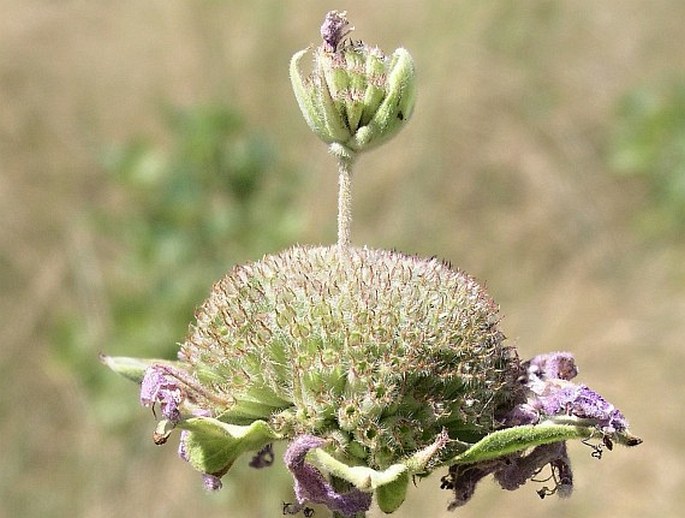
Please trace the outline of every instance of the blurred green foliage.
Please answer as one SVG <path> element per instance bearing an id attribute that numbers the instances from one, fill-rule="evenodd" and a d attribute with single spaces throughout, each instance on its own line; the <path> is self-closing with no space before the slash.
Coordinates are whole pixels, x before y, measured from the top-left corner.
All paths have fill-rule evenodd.
<path id="1" fill-rule="evenodd" d="M 166 144 L 138 137 L 105 153 L 103 162 L 108 184 L 104 189 L 113 200 L 94 210 L 86 220 L 91 235 L 97 235 L 96 260 L 106 282 L 99 294 L 104 300 L 106 319 L 93 329 L 94 316 L 87 304 L 60 319 L 56 333 L 58 357 L 79 374 L 87 387 L 112 404 L 98 404 L 110 424 L 119 425 L 138 410 L 135 401 L 115 401 L 119 379 L 106 369 L 93 368 L 94 341 L 109 354 L 173 358 L 193 316 L 193 311 L 207 295 L 212 284 L 234 264 L 259 257 L 293 242 L 298 227 L 292 200 L 297 183 L 294 173 L 279 162 L 273 149 L 262 135 L 248 129 L 239 115 L 225 105 L 166 109 Z M 118 406 L 120 413 L 112 412 Z"/>
<path id="2" fill-rule="evenodd" d="M 669 81 L 657 87 L 653 84 L 630 92 L 620 101 L 616 131 L 611 144 L 610 162 L 614 171 L 621 174 L 633 176 L 642 182 L 648 194 L 648 205 L 637 214 L 639 229 L 649 236 L 680 235 L 685 229 L 685 78 Z"/>

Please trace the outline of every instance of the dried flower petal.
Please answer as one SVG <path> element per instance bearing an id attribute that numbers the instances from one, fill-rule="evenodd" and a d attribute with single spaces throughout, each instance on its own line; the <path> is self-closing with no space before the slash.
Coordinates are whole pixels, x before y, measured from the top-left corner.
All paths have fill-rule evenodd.
<path id="1" fill-rule="evenodd" d="M 609 434 L 617 432 L 624 432 L 628 427 L 628 422 L 622 413 L 606 400 L 601 395 L 582 384 L 571 404 L 571 414 L 578 417 L 596 420 L 598 425 L 604 432 Z"/>
<path id="2" fill-rule="evenodd" d="M 293 475 L 295 482 L 294 486 L 296 498 L 300 505 L 307 503 L 323 504 L 332 510 L 346 516 L 352 516 L 357 513 L 367 511 L 370 507 L 372 495 L 354 488 L 342 494 L 337 492 L 317 468 L 305 462 L 305 457 L 309 450 L 323 446 L 327 441 L 311 435 L 303 435 L 298 437 L 289 445 L 284 458 L 286 465 Z"/>
<path id="3" fill-rule="evenodd" d="M 551 417 L 564 415 L 593 420 L 598 428 L 607 435 L 627 430 L 628 423 L 623 414 L 599 394 L 585 385 L 579 385 L 569 381 L 576 376 L 578 371 L 573 356 L 565 351 L 539 355 L 524 364 L 527 370 L 526 386 L 529 392 L 527 402 L 516 406 L 502 419 L 507 426 L 539 422 L 543 416 Z"/>
<path id="4" fill-rule="evenodd" d="M 558 442 L 539 446 L 533 449 L 529 454 L 520 456 L 512 457 L 504 468 L 499 470 L 495 475 L 495 478 L 503 489 L 509 490 L 513 490 L 517 489 L 524 484 L 538 472 L 542 467 L 553 462 L 557 462 L 561 457 L 566 457 L 566 451 L 565 442 Z"/>
<path id="5" fill-rule="evenodd" d="M 219 477 L 213 475 L 205 474 L 203 477 L 203 482 L 204 488 L 208 491 L 212 492 L 220 490 L 222 487 L 222 483 Z"/>
<path id="6" fill-rule="evenodd" d="M 349 26 L 349 22 L 346 17 L 346 11 L 339 11 L 335 10 L 327 13 L 321 28 L 321 37 L 326 44 L 329 51 L 333 52 L 337 49 L 338 45 L 346 35 L 350 33 L 354 28 Z"/>
<path id="7" fill-rule="evenodd" d="M 454 494 L 454 498 L 447 508 L 451 511 L 466 504 L 474 494 L 477 484 L 486 476 L 494 472 L 501 467 L 501 462 L 498 460 L 481 463 L 466 465 L 460 465 L 456 464 L 450 467 L 448 475 L 442 478 L 441 483 L 441 489 L 447 489 L 452 490 Z"/>
<path id="8" fill-rule="evenodd" d="M 555 352 L 538 355 L 525 364 L 527 368 L 529 378 L 538 378 L 542 380 L 551 379 L 571 380 L 579 373 L 573 355 L 567 352 Z"/>
<path id="9" fill-rule="evenodd" d="M 182 390 L 176 379 L 166 374 L 166 370 L 159 366 L 153 365 L 145 371 L 141 386 L 140 399 L 141 405 L 148 407 L 153 406 L 157 403 L 160 403 L 161 410 L 164 417 L 173 423 L 178 423 L 181 419 L 181 415 L 179 406 L 184 399 Z"/>

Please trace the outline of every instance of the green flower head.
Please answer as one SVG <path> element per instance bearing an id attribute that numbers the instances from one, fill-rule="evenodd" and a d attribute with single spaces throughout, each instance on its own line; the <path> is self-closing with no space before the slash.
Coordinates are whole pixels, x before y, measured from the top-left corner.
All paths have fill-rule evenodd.
<path id="1" fill-rule="evenodd" d="M 332 11 L 327 14 L 321 29 L 322 44 L 313 50 L 313 70 L 306 76 L 302 71 L 302 59 L 311 52 L 308 48 L 296 53 L 291 60 L 290 73 L 293 88 L 298 104 L 309 127 L 327 144 L 337 144 L 353 152 L 357 152 L 372 148 L 394 136 L 410 117 L 412 113 L 416 95 L 414 62 L 406 49 L 399 48 L 389 57 L 376 47 L 372 47 L 361 41 L 345 40 L 345 36 L 351 31 L 345 12 Z"/>

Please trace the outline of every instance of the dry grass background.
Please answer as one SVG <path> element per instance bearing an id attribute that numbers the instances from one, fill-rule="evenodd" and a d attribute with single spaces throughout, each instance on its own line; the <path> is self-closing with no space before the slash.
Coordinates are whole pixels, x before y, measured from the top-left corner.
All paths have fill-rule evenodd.
<path id="1" fill-rule="evenodd" d="M 417 63 L 420 95 L 413 121 L 395 140 L 359 161 L 355 183 L 354 242 L 446 258 L 486 282 L 505 315 L 503 327 L 524 358 L 548 350 L 569 349 L 576 354 L 584 381 L 620 406 L 646 443 L 634 450 L 614 450 L 597 463 L 584 446 L 571 447 L 577 489 L 571 500 L 538 499 L 532 485 L 508 494 L 486 481 L 470 504 L 454 516 L 626 516 L 680 516 L 685 503 L 684 406 L 685 248 L 681 239 L 645 239 L 631 226 L 631 215 L 640 209 L 645 193 L 640 185 L 609 174 L 605 156 L 619 97 L 639 85 L 656 84 L 685 67 L 682 33 L 685 4 L 679 0 L 493 2 L 465 1 L 236 2 L 157 0 L 139 2 L 0 0 L 0 445 L 0 516 L 121 516 L 279 516 L 279 502 L 289 496 L 267 488 L 276 475 L 243 471 L 227 478 L 223 494 L 204 496 L 195 472 L 177 460 L 171 448 L 155 449 L 149 440 L 152 418 L 140 410 L 138 423 L 124 433 L 102 416 L 79 376 L 60 360 L 48 330 L 55 315 L 69 307 L 86 315 L 93 326 L 92 370 L 101 369 L 96 352 L 108 349 L 98 328 L 107 326 L 107 305 L 98 287 L 108 273 L 85 219 L 93 207 L 116 204 L 97 156 L 106 145 L 143 133 L 165 137 L 158 118 L 160 100 L 183 105 L 220 100 L 240 109 L 250 124 L 274 140 L 284 160 L 300 165 L 306 176 L 296 204 L 305 221 L 300 242 L 333 242 L 335 181 L 332 160 L 301 120 L 289 88 L 286 65 L 293 52 L 316 40 L 321 15 L 331 8 L 347 9 L 360 37 L 390 50 L 401 44 L 410 49 Z M 438 491 L 436 478 L 421 483 L 397 516 L 444 516 L 449 494 Z M 136 405 L 136 388 L 121 381 L 121 405 Z"/>

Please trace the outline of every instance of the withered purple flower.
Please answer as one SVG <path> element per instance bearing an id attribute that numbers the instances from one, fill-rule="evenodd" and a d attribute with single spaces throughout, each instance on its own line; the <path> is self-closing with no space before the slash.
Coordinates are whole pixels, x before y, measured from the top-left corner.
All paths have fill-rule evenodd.
<path id="1" fill-rule="evenodd" d="M 315 467 L 305 462 L 305 456 L 311 449 L 322 447 L 326 441 L 320 438 L 309 435 L 302 435 L 293 440 L 287 450 L 284 459 L 287 467 L 293 475 L 295 482 L 295 494 L 298 504 L 303 507 L 308 503 L 325 505 L 330 509 L 345 516 L 352 516 L 358 513 L 367 511 L 370 507 L 372 498 L 370 493 L 363 492 L 355 488 L 343 493 L 336 491 L 319 470 Z"/>
<path id="2" fill-rule="evenodd" d="M 567 423 L 571 425 L 583 425 L 589 427 L 588 436 L 593 436 L 592 429 L 610 449 L 614 439 L 627 446 L 634 446 L 640 443 L 640 439 L 627 433 L 628 424 L 623 414 L 596 392 L 583 385 L 577 385 L 571 382 L 578 372 L 575 360 L 570 352 L 557 352 L 537 356 L 525 363 L 526 373 L 522 380 L 527 390 L 527 401 L 514 406 L 503 418 L 504 426 L 513 430 L 524 425 L 539 425 L 538 431 L 555 423 Z M 537 445 L 528 455 L 521 450 L 494 460 L 486 460 L 469 464 L 452 466 L 449 475 L 443 481 L 443 487 L 453 490 L 455 497 L 450 508 L 455 508 L 465 504 L 472 495 L 479 480 L 492 473 L 503 489 L 515 490 L 531 479 L 546 466 L 550 467 L 555 486 L 551 491 L 545 488 L 538 492 L 542 496 L 555 493 L 563 497 L 570 496 L 573 488 L 573 477 L 564 440 Z"/>
<path id="3" fill-rule="evenodd" d="M 183 394 L 182 389 L 177 380 L 173 378 L 160 366 L 152 366 L 145 371 L 141 386 L 140 399 L 141 405 L 148 407 L 153 407 L 156 403 L 160 404 L 162 415 L 170 421 L 177 424 L 181 419 L 181 415 L 179 407 L 183 400 Z"/>
<path id="4" fill-rule="evenodd" d="M 514 408 L 506 418 L 508 423 L 516 422 L 519 424 L 534 423 L 549 417 L 567 416 L 591 420 L 595 426 L 606 434 L 613 434 L 617 432 L 623 432 L 628 429 L 628 423 L 623 414 L 599 394 L 585 385 L 578 385 L 568 381 L 578 375 L 575 360 L 570 352 L 560 352 L 540 355 L 527 362 L 527 376 L 525 384 L 528 389 L 528 401 Z"/>
<path id="5" fill-rule="evenodd" d="M 327 13 L 321 28 L 321 37 L 327 48 L 330 52 L 335 52 L 343 38 L 354 29 L 347 20 L 345 11 L 341 12 L 333 10 Z"/>

